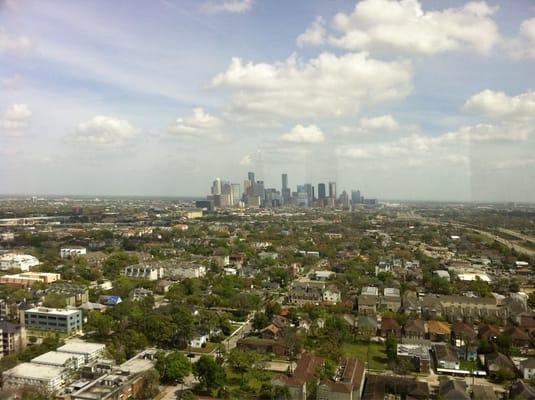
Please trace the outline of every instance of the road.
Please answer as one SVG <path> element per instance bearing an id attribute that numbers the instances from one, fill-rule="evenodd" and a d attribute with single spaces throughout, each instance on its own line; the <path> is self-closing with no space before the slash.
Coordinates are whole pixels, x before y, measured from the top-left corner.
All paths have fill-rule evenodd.
<path id="1" fill-rule="evenodd" d="M 252 320 L 250 317 L 242 327 L 235 331 L 233 335 L 223 341 L 222 343 L 224 347 L 227 352 L 231 350 L 237 346 L 237 341 L 242 338 L 249 333 L 252 329 Z M 214 352 L 218 351 L 216 349 Z"/>
<path id="2" fill-rule="evenodd" d="M 519 232 L 503 228 L 498 228 L 499 231 L 522 240 L 535 244 L 535 238 L 531 236 L 526 235 Z"/>

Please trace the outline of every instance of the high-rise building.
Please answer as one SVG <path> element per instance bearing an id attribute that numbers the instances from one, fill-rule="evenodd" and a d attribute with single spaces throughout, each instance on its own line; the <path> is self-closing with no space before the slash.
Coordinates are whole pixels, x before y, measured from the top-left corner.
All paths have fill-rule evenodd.
<path id="1" fill-rule="evenodd" d="M 288 189 L 288 175 L 285 173 L 283 173 L 282 176 L 282 190 Z"/>
<path id="2" fill-rule="evenodd" d="M 329 197 L 335 199 L 337 198 L 336 186 L 336 182 L 329 182 Z"/>
<path id="3" fill-rule="evenodd" d="M 361 202 L 361 195 L 360 190 L 353 190 L 351 193 L 351 198 L 352 204 L 360 204 Z"/>
<path id="4" fill-rule="evenodd" d="M 215 178 L 217 179 L 213 181 L 213 184 L 211 189 L 211 193 L 214 195 L 220 195 L 221 193 L 221 182 L 220 178 Z"/>
<path id="5" fill-rule="evenodd" d="M 307 182 L 304 186 L 304 190 L 307 194 L 309 204 L 310 203 L 314 200 L 314 187 L 312 184 L 308 183 Z"/>
<path id="6" fill-rule="evenodd" d="M 233 183 L 231 184 L 232 204 L 234 205 L 238 205 L 241 200 L 241 191 L 240 184 L 238 183 Z"/>
<path id="7" fill-rule="evenodd" d="M 253 185 L 255 182 L 255 173 L 253 172 L 248 172 L 248 179 Z"/>
<path id="8" fill-rule="evenodd" d="M 318 197 L 321 201 L 322 200 L 326 198 L 326 187 L 324 183 L 319 183 L 318 186 Z"/>
<path id="9" fill-rule="evenodd" d="M 264 182 L 262 181 L 258 181 L 253 184 L 252 191 L 253 196 L 258 196 L 262 199 L 264 199 Z"/>

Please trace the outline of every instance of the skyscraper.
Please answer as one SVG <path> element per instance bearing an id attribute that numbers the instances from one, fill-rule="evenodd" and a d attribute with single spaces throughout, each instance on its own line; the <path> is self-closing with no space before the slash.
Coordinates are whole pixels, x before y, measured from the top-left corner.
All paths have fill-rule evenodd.
<path id="1" fill-rule="evenodd" d="M 213 183 L 211 191 L 213 195 L 220 195 L 221 193 L 221 182 L 220 178 L 215 178 L 217 179 L 213 181 Z"/>
<path id="2" fill-rule="evenodd" d="M 232 203 L 233 205 L 237 205 L 241 200 L 241 191 L 240 184 L 238 183 L 232 183 L 231 186 L 232 199 Z"/>
<path id="3" fill-rule="evenodd" d="M 324 183 L 319 183 L 318 186 L 318 197 L 321 201 L 322 200 L 326 198 L 326 187 Z"/>
<path id="4" fill-rule="evenodd" d="M 281 198 L 282 204 L 286 205 L 291 203 L 291 191 L 289 187 L 288 186 L 288 176 L 285 172 L 283 175 L 282 173 L 282 183 Z"/>
<path id="5" fill-rule="evenodd" d="M 361 195 L 360 190 L 353 190 L 351 193 L 351 198 L 352 204 L 360 204 L 361 202 Z"/>
<path id="6" fill-rule="evenodd" d="M 337 198 L 336 187 L 336 182 L 329 182 L 329 197 L 335 199 Z"/>
<path id="7" fill-rule="evenodd" d="M 288 175 L 285 173 L 283 173 L 282 176 L 282 190 L 288 189 Z"/>
<path id="8" fill-rule="evenodd" d="M 253 172 L 248 172 L 248 179 L 253 185 L 255 182 L 255 173 Z"/>

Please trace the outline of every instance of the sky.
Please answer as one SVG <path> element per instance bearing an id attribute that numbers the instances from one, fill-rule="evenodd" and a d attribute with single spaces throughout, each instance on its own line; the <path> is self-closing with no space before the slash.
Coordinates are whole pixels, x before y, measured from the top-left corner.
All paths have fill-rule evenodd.
<path id="1" fill-rule="evenodd" d="M 288 173 L 290 185 L 336 181 L 339 189 L 360 189 L 365 197 L 404 200 L 500 201 L 535 202 L 535 3 L 531 0 L 500 1 L 416 0 L 205 0 L 92 0 L 0 0 L 0 194 L 136 195 L 199 196 L 207 194 L 214 178 L 242 183 L 250 170 L 269 187 L 281 188 L 281 173 Z"/>

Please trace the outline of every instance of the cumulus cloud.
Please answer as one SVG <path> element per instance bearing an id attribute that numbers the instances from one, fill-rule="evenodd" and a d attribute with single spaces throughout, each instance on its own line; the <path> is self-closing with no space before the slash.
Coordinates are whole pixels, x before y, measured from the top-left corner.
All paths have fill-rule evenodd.
<path id="1" fill-rule="evenodd" d="M 253 0 L 221 0 L 219 1 L 210 1 L 203 4 L 202 9 L 204 12 L 211 13 L 243 13 L 248 11 L 252 8 L 253 4 Z"/>
<path id="2" fill-rule="evenodd" d="M 247 114 L 265 117 L 294 119 L 329 117 L 340 117 L 356 113 L 363 104 L 375 104 L 402 99 L 410 93 L 412 88 L 412 65 L 407 61 L 381 61 L 370 58 L 366 53 L 350 53 L 339 56 L 326 52 L 311 60 L 303 61 L 293 56 L 282 62 L 272 63 L 247 63 L 238 58 L 234 58 L 226 71 L 213 78 L 212 87 L 231 89 L 233 93 L 229 114 L 237 117 Z"/>
<path id="3" fill-rule="evenodd" d="M 224 135 L 220 131 L 224 124 L 223 120 L 206 112 L 203 108 L 199 107 L 194 109 L 191 116 L 183 118 L 179 118 L 171 124 L 168 129 L 169 133 L 174 135 L 191 138 L 208 138 L 216 140 L 220 140 L 224 139 Z"/>
<path id="4" fill-rule="evenodd" d="M 26 104 L 14 104 L 10 106 L 0 118 L 0 129 L 5 135 L 12 136 L 19 136 L 23 135 L 29 126 L 32 114 L 31 110 L 29 108 Z"/>
<path id="5" fill-rule="evenodd" d="M 103 149 L 116 149 L 127 145 L 139 134 L 139 130 L 129 122 L 118 118 L 109 116 L 97 115 L 88 121 L 78 124 L 74 132 L 68 136 L 68 141 L 75 144 L 80 144 L 94 146 Z"/>
<path id="6" fill-rule="evenodd" d="M 325 141 L 325 137 L 323 132 L 315 125 L 304 126 L 299 124 L 294 127 L 291 131 L 287 133 L 282 135 L 281 139 L 284 141 L 294 143 L 306 143 L 308 144 L 321 143 Z"/>
<path id="7" fill-rule="evenodd" d="M 19 54 L 24 53 L 30 50 L 33 45 L 32 41 L 29 37 L 22 35 L 14 35 L 9 33 L 2 29 L 0 29 L 0 54 L 4 53 L 15 54 Z"/>
<path id="8" fill-rule="evenodd" d="M 484 115 L 490 118 L 497 119 L 501 119 L 506 118 L 511 120 L 524 121 L 535 120 L 535 91 L 530 91 L 514 96 L 509 96 L 503 92 L 498 92 L 487 89 L 469 98 L 465 103 L 463 107 L 465 111 Z"/>
<path id="9" fill-rule="evenodd" d="M 382 130 L 391 131 L 399 129 L 399 123 L 390 115 L 386 115 L 382 116 L 369 118 L 361 118 L 359 122 L 360 127 L 364 129 L 371 130 Z"/>
<path id="10" fill-rule="evenodd" d="M 508 42 L 508 46 L 510 54 L 515 58 L 523 59 L 524 58 L 535 58 L 535 18 L 531 18 L 522 22 L 520 29 L 519 36 L 513 39 Z"/>
<path id="11" fill-rule="evenodd" d="M 499 40 L 498 28 L 492 17 L 498 8 L 489 6 L 485 1 L 468 3 L 462 7 L 445 9 L 438 11 L 424 11 L 419 0 L 364 0 L 357 3 L 352 13 L 338 13 L 333 19 L 331 32 L 327 40 L 331 45 L 348 50 L 390 51 L 428 55 L 450 51 L 467 50 L 487 54 Z M 314 32 L 317 21 L 306 31 Z M 311 42 L 305 42 L 307 44 L 322 44 Z"/>
<path id="12" fill-rule="evenodd" d="M 321 17 L 317 17 L 313 24 L 303 33 L 298 36 L 296 43 L 299 47 L 303 47 L 308 45 L 313 46 L 318 46 L 324 44 L 326 39 L 327 32 L 325 26 L 325 20 Z"/>

